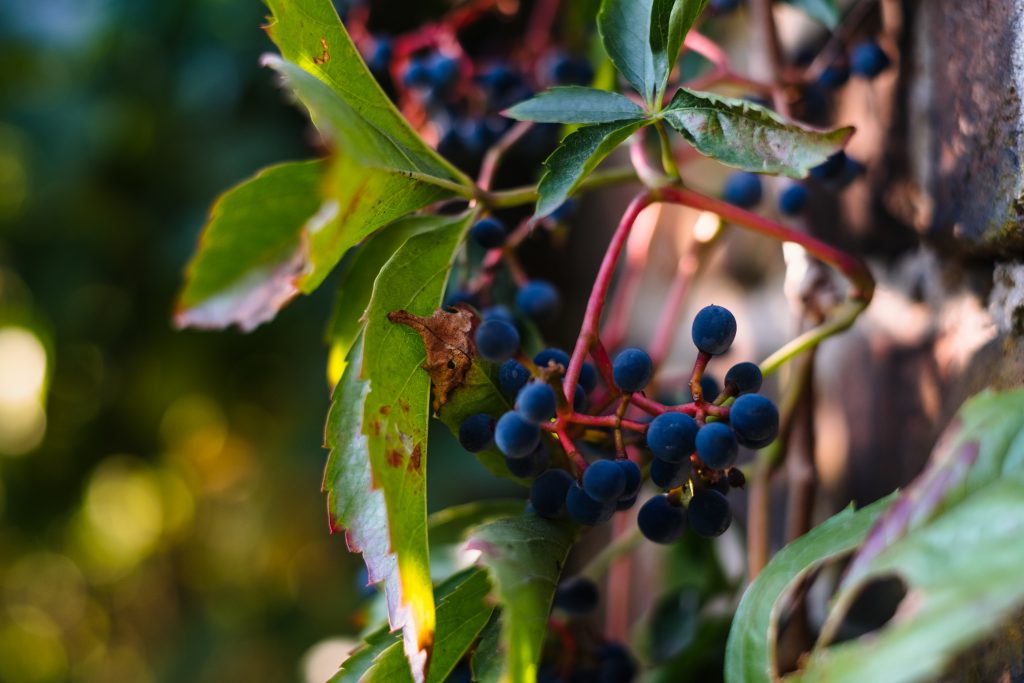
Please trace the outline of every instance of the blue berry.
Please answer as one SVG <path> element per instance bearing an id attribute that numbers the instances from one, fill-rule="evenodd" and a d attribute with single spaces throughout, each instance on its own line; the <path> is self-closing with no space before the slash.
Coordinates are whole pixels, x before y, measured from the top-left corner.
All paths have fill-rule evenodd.
<path id="1" fill-rule="evenodd" d="M 710 6 L 713 11 L 718 14 L 723 14 L 731 12 L 737 9 L 740 4 L 740 0 L 711 0 Z"/>
<path id="2" fill-rule="evenodd" d="M 593 498 L 604 503 L 616 502 L 625 489 L 626 483 L 625 473 L 614 460 L 598 460 L 590 465 L 586 470 L 583 477 L 583 487 L 587 494 Z"/>
<path id="3" fill-rule="evenodd" d="M 845 151 L 841 150 L 827 158 L 824 162 L 812 168 L 810 172 L 811 176 L 818 180 L 829 180 L 834 179 L 841 175 L 846 164 L 846 156 Z"/>
<path id="4" fill-rule="evenodd" d="M 560 85 L 590 85 L 594 77 L 594 70 L 586 59 L 563 55 L 555 58 L 551 66 L 551 76 L 553 81 Z"/>
<path id="5" fill-rule="evenodd" d="M 464 290 L 456 289 L 448 292 L 445 297 L 443 303 L 444 307 L 449 308 L 461 304 L 465 304 L 479 309 L 480 302 L 476 295 Z"/>
<path id="6" fill-rule="evenodd" d="M 584 615 L 590 613 L 597 607 L 599 600 L 599 591 L 597 585 L 591 580 L 583 576 L 573 576 L 562 581 L 556 588 L 553 603 L 555 607 L 574 615 Z"/>
<path id="7" fill-rule="evenodd" d="M 498 378 L 500 391 L 507 397 L 514 398 L 520 391 L 530 380 L 532 376 L 529 370 L 524 366 L 514 359 L 506 360 L 500 367 Z"/>
<path id="8" fill-rule="evenodd" d="M 699 351 L 713 355 L 719 355 L 728 351 L 735 337 L 737 326 L 735 318 L 729 310 L 723 307 L 715 305 L 709 305 L 700 310 L 693 321 L 691 332 L 692 341 Z"/>
<path id="9" fill-rule="evenodd" d="M 579 383 L 587 394 L 591 393 L 597 386 L 597 372 L 594 366 L 588 362 L 584 362 L 581 368 L 579 379 Z"/>
<path id="10" fill-rule="evenodd" d="M 650 479 L 658 488 L 665 489 L 670 489 L 682 485 L 688 479 L 689 469 L 686 461 L 680 462 L 671 462 L 656 458 L 651 462 L 650 469 Z"/>
<path id="11" fill-rule="evenodd" d="M 631 509 L 636 504 L 639 494 L 636 494 L 630 497 L 622 497 L 617 500 L 615 504 L 615 511 L 621 511 Z"/>
<path id="12" fill-rule="evenodd" d="M 528 384 L 519 394 L 515 405 L 516 409 L 523 418 L 536 424 L 548 422 L 554 417 L 556 409 L 556 397 L 550 385 L 539 382 Z"/>
<path id="13" fill-rule="evenodd" d="M 606 521 L 614 514 L 615 509 L 614 504 L 608 504 L 596 500 L 586 493 L 578 483 L 574 482 L 569 488 L 566 497 L 566 507 L 571 518 L 581 525 L 590 526 Z"/>
<path id="14" fill-rule="evenodd" d="M 411 59 L 402 77 L 403 83 L 407 88 L 423 88 L 428 87 L 431 83 L 431 74 L 428 65 L 421 59 Z"/>
<path id="15" fill-rule="evenodd" d="M 382 74 L 387 73 L 393 56 L 393 47 L 391 42 L 388 38 L 378 37 L 375 41 L 373 50 L 370 56 L 368 66 L 370 70 L 377 74 Z"/>
<path id="16" fill-rule="evenodd" d="M 755 207 L 760 201 L 762 196 L 762 183 L 759 175 L 747 172 L 735 172 L 726 179 L 723 189 L 723 200 L 740 207 L 747 208 Z"/>
<path id="17" fill-rule="evenodd" d="M 700 536 L 710 538 L 722 535 L 731 524 L 732 518 L 730 505 L 727 498 L 721 492 L 711 489 L 703 489 L 696 492 L 690 501 L 687 510 L 688 520 L 691 528 Z"/>
<path id="18" fill-rule="evenodd" d="M 668 544 L 677 541 L 685 532 L 687 520 L 687 510 L 681 506 L 673 504 L 666 495 L 657 495 L 649 500 L 640 508 L 637 518 L 638 527 L 643 535 L 651 541 L 662 544 Z"/>
<path id="19" fill-rule="evenodd" d="M 560 222 L 566 219 L 575 211 L 576 203 L 574 199 L 570 198 L 564 201 L 561 205 L 548 215 L 551 220 Z"/>
<path id="20" fill-rule="evenodd" d="M 545 443 L 541 441 L 537 448 L 528 456 L 524 458 L 511 458 L 506 456 L 505 460 L 507 468 L 514 476 L 525 479 L 531 479 L 546 471 L 550 460 L 550 451 Z"/>
<path id="21" fill-rule="evenodd" d="M 726 389 L 733 395 L 739 395 L 758 392 L 761 388 L 763 380 L 762 372 L 757 364 L 747 361 L 736 364 L 729 369 L 725 377 Z"/>
<path id="22" fill-rule="evenodd" d="M 474 224 L 470 231 L 470 235 L 474 241 L 482 247 L 489 249 L 500 247 L 505 242 L 506 236 L 506 229 L 503 223 L 497 219 L 492 217 L 487 217 L 481 219 Z"/>
<path id="23" fill-rule="evenodd" d="M 624 499 L 635 498 L 640 489 L 642 482 L 642 474 L 638 465 L 629 459 L 615 461 L 623 472 L 626 484 L 623 492 L 620 496 L 620 500 Z"/>
<path id="24" fill-rule="evenodd" d="M 514 315 L 510 309 L 506 306 L 498 304 L 487 308 L 481 311 L 482 319 L 485 321 L 493 319 L 499 319 L 514 324 L 515 320 Z"/>
<path id="25" fill-rule="evenodd" d="M 497 319 L 492 319 L 483 322 L 478 328 L 475 337 L 477 349 L 482 357 L 488 361 L 498 363 L 503 362 L 515 355 L 519 348 L 520 342 L 519 334 L 515 326 L 506 321 Z"/>
<path id="26" fill-rule="evenodd" d="M 719 384 L 714 378 L 707 374 L 702 374 L 700 381 L 702 395 L 705 401 L 713 402 L 718 396 L 721 390 Z"/>
<path id="27" fill-rule="evenodd" d="M 825 68 L 820 75 L 818 79 L 818 83 L 825 88 L 832 90 L 839 88 L 848 81 L 850 74 L 850 70 L 845 64 L 839 63 L 835 63 Z"/>
<path id="28" fill-rule="evenodd" d="M 799 215 L 805 208 L 808 198 L 808 191 L 806 187 L 799 183 L 792 183 L 779 195 L 779 209 L 781 213 L 791 216 Z"/>
<path id="29" fill-rule="evenodd" d="M 532 280 L 518 290 L 516 297 L 516 307 L 526 316 L 534 321 L 541 322 L 552 320 L 558 313 L 561 306 L 561 298 L 556 288 L 549 282 L 542 280 Z"/>
<path id="30" fill-rule="evenodd" d="M 889 57 L 875 41 L 871 40 L 858 44 L 852 49 L 850 60 L 852 73 L 870 79 L 876 77 L 891 64 Z"/>
<path id="31" fill-rule="evenodd" d="M 675 463 L 682 462 L 694 452 L 698 426 L 693 418 L 683 413 L 675 412 L 666 412 L 656 417 L 650 424 L 647 431 L 647 444 L 654 456 L 659 459 Z"/>
<path id="32" fill-rule="evenodd" d="M 485 413 L 478 413 L 468 417 L 460 424 L 458 437 L 461 445 L 468 451 L 474 453 L 484 451 L 492 445 L 494 436 L 495 420 L 489 415 Z"/>
<path id="33" fill-rule="evenodd" d="M 500 451 L 508 457 L 521 458 L 531 455 L 540 442 L 541 434 L 538 426 L 525 420 L 517 413 L 513 411 L 508 411 L 498 421 L 495 428 L 495 441 Z"/>
<path id="34" fill-rule="evenodd" d="M 573 408 L 577 412 L 585 412 L 589 404 L 589 401 L 582 385 L 578 384 L 574 393 Z"/>
<path id="35" fill-rule="evenodd" d="M 619 643 L 609 642 L 602 647 L 598 654 L 599 665 L 597 683 L 630 683 L 637 674 L 637 665 L 627 649 Z"/>
<path id="36" fill-rule="evenodd" d="M 565 513 L 566 495 L 573 482 L 572 478 L 566 471 L 559 469 L 552 469 L 538 476 L 531 485 L 530 496 L 530 502 L 535 512 L 540 516 L 551 519 L 560 517 Z"/>
<path id="37" fill-rule="evenodd" d="M 653 366 L 650 356 L 640 348 L 627 348 L 617 355 L 613 363 L 612 374 L 616 385 L 624 392 L 637 392 L 643 390 L 651 378 Z"/>
<path id="38" fill-rule="evenodd" d="M 723 422 L 709 422 L 699 430 L 696 437 L 696 445 L 697 453 L 705 465 L 713 469 L 724 469 L 730 467 L 735 461 L 738 451 L 738 444 L 731 428 Z"/>
<path id="39" fill-rule="evenodd" d="M 457 59 L 444 55 L 434 55 L 429 64 L 430 83 L 436 87 L 444 89 L 452 85 L 458 80 L 459 72 L 459 63 Z"/>
<path id="40" fill-rule="evenodd" d="M 534 357 L 533 361 L 540 369 L 547 369 L 551 361 L 567 370 L 570 362 L 570 355 L 563 350 L 556 348 L 547 348 L 537 353 Z"/>
<path id="41" fill-rule="evenodd" d="M 779 416 L 778 409 L 772 401 L 765 397 L 758 394 L 745 394 L 737 399 L 730 409 L 729 420 L 739 444 L 751 448 L 763 448 L 772 442 L 778 434 L 779 422 Z"/>

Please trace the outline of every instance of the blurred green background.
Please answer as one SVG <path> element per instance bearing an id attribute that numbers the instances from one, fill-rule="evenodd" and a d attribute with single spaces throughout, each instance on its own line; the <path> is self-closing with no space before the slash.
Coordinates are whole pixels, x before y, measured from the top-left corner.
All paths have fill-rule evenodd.
<path id="1" fill-rule="evenodd" d="M 331 306 L 330 287 L 289 307 L 275 322 L 249 335 L 174 331 L 170 324 L 175 292 L 210 203 L 218 193 L 267 164 L 317 153 L 303 114 L 287 104 L 257 57 L 273 47 L 260 30 L 266 9 L 254 0 L 7 0 L 0 4 L 0 682 L 30 683 L 57 681 L 322 681 L 334 670 L 363 623 L 358 557 L 347 554 L 343 538 L 329 536 L 320 482 L 324 460 L 321 431 L 329 402 L 322 331 Z M 437 504 L 456 501 L 441 488 Z"/>

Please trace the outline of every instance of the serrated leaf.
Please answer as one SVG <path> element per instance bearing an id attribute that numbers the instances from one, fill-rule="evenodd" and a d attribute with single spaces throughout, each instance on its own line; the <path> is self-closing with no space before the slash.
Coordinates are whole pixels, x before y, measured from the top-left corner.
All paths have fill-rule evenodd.
<path id="1" fill-rule="evenodd" d="M 783 600 L 799 582 L 824 563 L 850 553 L 862 542 L 874 522 L 893 500 L 891 496 L 858 511 L 848 508 L 836 515 L 779 551 L 746 590 L 737 609 L 729 635 L 725 665 L 725 680 L 729 683 L 769 683 L 775 679 L 774 673 L 777 669 L 775 656 L 777 632 L 776 625 Z"/>
<path id="2" fill-rule="evenodd" d="M 187 270 L 185 283 L 177 304 L 175 323 L 180 327 L 219 328 L 235 323 L 246 332 L 272 318 L 281 307 L 298 293 L 295 281 L 302 267 L 301 234 L 304 226 L 321 206 L 320 187 L 325 161 L 315 160 L 278 164 L 264 169 L 221 195 L 213 204 L 196 252 Z"/>
<path id="3" fill-rule="evenodd" d="M 823 131 L 786 121 L 770 110 L 750 102 L 681 88 L 661 115 L 699 152 L 729 166 L 752 172 L 778 174 L 794 178 L 806 177 L 811 168 L 820 164 L 844 146 L 854 131 L 851 127 Z"/>
<path id="4" fill-rule="evenodd" d="M 544 163 L 545 171 L 538 186 L 538 199 L 535 215 L 538 219 L 547 216 L 561 206 L 583 179 L 593 171 L 608 154 L 635 132 L 649 123 L 647 119 L 632 119 L 583 127 L 568 135 Z"/>
<path id="5" fill-rule="evenodd" d="M 391 632 L 388 626 L 383 626 L 364 638 L 362 643 L 345 659 L 337 673 L 329 679 L 328 683 L 358 683 L 362 677 L 373 665 L 375 660 L 394 645 L 401 645 L 400 635 Z"/>
<path id="6" fill-rule="evenodd" d="M 840 12 L 834 0 L 782 0 L 800 9 L 813 19 L 821 23 L 830 30 L 835 30 L 839 24 L 840 18 Z"/>
<path id="7" fill-rule="evenodd" d="M 586 124 L 611 122 L 646 116 L 645 110 L 630 99 L 618 93 L 578 86 L 555 87 L 516 105 L 503 112 L 505 116 L 519 120 L 546 123 Z"/>
<path id="8" fill-rule="evenodd" d="M 504 655 L 504 669 L 501 679 L 513 683 L 534 683 L 554 593 L 566 558 L 575 536 L 574 527 L 567 522 L 555 522 L 532 515 L 497 520 L 479 527 L 472 532 L 466 547 L 481 551 L 479 563 L 489 570 L 502 611 L 500 647 Z"/>
<path id="9" fill-rule="evenodd" d="M 653 56 L 656 83 L 655 92 L 655 101 L 660 104 L 663 99 L 668 79 L 677 61 L 686 35 L 708 4 L 709 0 L 654 0 L 651 12 L 651 25 L 649 42 Z"/>
<path id="10" fill-rule="evenodd" d="M 598 28 L 605 48 L 612 62 L 649 106 L 653 105 L 655 92 L 657 88 L 658 71 L 655 64 L 650 42 L 653 8 L 655 0 L 603 0 L 598 15 Z"/>

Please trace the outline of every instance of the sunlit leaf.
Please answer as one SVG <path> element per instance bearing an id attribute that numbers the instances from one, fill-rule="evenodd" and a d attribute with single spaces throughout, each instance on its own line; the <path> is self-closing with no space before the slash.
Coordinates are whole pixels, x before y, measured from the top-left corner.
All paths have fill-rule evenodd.
<path id="1" fill-rule="evenodd" d="M 618 93 L 584 87 L 571 86 L 553 88 L 514 106 L 504 112 L 506 116 L 518 120 L 551 123 L 584 124 L 611 122 L 646 116 L 645 110 L 630 99 Z"/>

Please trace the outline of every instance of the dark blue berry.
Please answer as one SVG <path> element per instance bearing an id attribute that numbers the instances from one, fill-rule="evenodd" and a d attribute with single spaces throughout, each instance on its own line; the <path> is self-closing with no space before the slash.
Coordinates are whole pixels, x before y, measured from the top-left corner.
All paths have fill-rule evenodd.
<path id="1" fill-rule="evenodd" d="M 370 56 L 368 66 L 373 73 L 377 74 L 384 74 L 388 72 L 393 55 L 393 46 L 390 40 L 382 37 L 378 37 L 375 42 L 372 52 Z"/>
<path id="2" fill-rule="evenodd" d="M 409 88 L 423 88 L 428 87 L 431 83 L 431 75 L 429 67 L 422 59 L 412 59 L 409 63 L 403 75 L 402 79 L 405 86 Z"/>
<path id="3" fill-rule="evenodd" d="M 670 489 L 682 485 L 687 480 L 689 472 L 688 462 L 671 462 L 656 458 L 651 462 L 650 469 L 650 479 L 658 488 L 665 489 Z"/>
<path id="4" fill-rule="evenodd" d="M 557 208 L 549 214 L 549 219 L 556 221 L 563 221 L 569 217 L 574 212 L 576 207 L 576 203 L 574 199 L 570 198 L 566 200 Z"/>
<path id="5" fill-rule="evenodd" d="M 738 451 L 738 444 L 731 428 L 723 422 L 709 422 L 699 430 L 696 437 L 696 445 L 697 453 L 705 465 L 713 469 L 724 469 L 731 466 L 735 461 Z"/>
<path id="6" fill-rule="evenodd" d="M 746 394 L 739 397 L 730 408 L 729 419 L 739 444 L 751 448 L 763 448 L 772 442 L 778 434 L 779 422 L 779 416 L 778 409 L 772 401 L 765 397 L 758 394 Z"/>
<path id="7" fill-rule="evenodd" d="M 591 393 L 596 388 L 597 382 L 597 372 L 594 366 L 588 362 L 584 362 L 581 368 L 579 379 L 579 383 L 587 394 Z"/>
<path id="8" fill-rule="evenodd" d="M 713 11 L 718 14 L 725 14 L 736 10 L 740 4 L 740 0 L 712 0 L 709 4 Z"/>
<path id="9" fill-rule="evenodd" d="M 599 665 L 597 683 L 630 683 L 637 674 L 637 665 L 625 646 L 614 642 L 609 642 L 604 645 L 598 653 Z"/>
<path id="10" fill-rule="evenodd" d="M 487 308 L 482 311 L 481 312 L 482 319 L 485 321 L 493 319 L 499 319 L 514 324 L 515 320 L 514 315 L 510 309 L 506 306 L 498 304 Z"/>
<path id="11" fill-rule="evenodd" d="M 620 496 L 620 499 L 634 498 L 639 491 L 642 483 L 642 474 L 638 465 L 634 462 L 627 459 L 614 461 L 622 469 L 626 484 L 623 492 Z"/>
<path id="12" fill-rule="evenodd" d="M 443 303 L 444 307 L 449 308 L 459 304 L 464 304 L 469 305 L 475 308 L 479 308 L 479 299 L 473 294 L 465 290 L 457 289 L 448 292 L 445 297 Z"/>
<path id="13" fill-rule="evenodd" d="M 688 458 L 695 450 L 695 441 L 698 430 L 698 426 L 693 418 L 683 413 L 675 412 L 666 412 L 656 417 L 649 425 L 646 437 L 648 447 L 656 458 L 675 463 L 681 462 Z"/>
<path id="14" fill-rule="evenodd" d="M 545 443 L 541 441 L 537 448 L 528 457 L 522 458 L 511 458 L 506 456 L 505 461 L 510 473 L 517 477 L 527 479 L 531 479 L 546 471 L 550 460 L 550 451 Z"/>
<path id="15" fill-rule="evenodd" d="M 529 370 L 524 366 L 514 359 L 506 360 L 500 367 L 498 379 L 499 381 L 499 387 L 504 395 L 512 399 L 518 395 L 519 391 L 529 382 L 532 376 Z"/>
<path id="16" fill-rule="evenodd" d="M 573 408 L 575 412 L 585 412 L 589 404 L 589 401 L 582 385 L 578 384 L 574 393 Z"/>
<path id="17" fill-rule="evenodd" d="M 818 79 L 818 83 L 825 88 L 831 90 L 837 89 L 843 85 L 848 81 L 850 74 L 850 70 L 845 64 L 839 63 L 835 63 L 825 68 L 821 73 Z"/>
<path id="18" fill-rule="evenodd" d="M 458 80 L 459 70 L 459 63 L 457 59 L 444 55 L 435 55 L 431 60 L 428 66 L 430 74 L 430 83 L 436 87 L 444 89 L 452 85 Z"/>
<path id="19" fill-rule="evenodd" d="M 718 383 L 714 378 L 707 374 L 702 374 L 700 381 L 702 395 L 705 401 L 713 402 L 717 397 L 721 391 Z"/>
<path id="20" fill-rule="evenodd" d="M 539 515 L 546 518 L 559 518 L 565 513 L 566 495 L 573 482 L 572 478 L 566 471 L 559 469 L 552 469 L 538 476 L 531 485 L 530 496 L 530 502 L 535 512 Z"/>
<path id="21" fill-rule="evenodd" d="M 574 482 L 569 488 L 566 497 L 566 507 L 571 518 L 581 525 L 590 526 L 606 521 L 614 514 L 615 505 L 601 502 L 588 495 L 578 483 Z"/>
<path id="22" fill-rule="evenodd" d="M 494 418 L 484 412 L 469 416 L 460 424 L 458 437 L 461 445 L 468 451 L 474 453 L 480 452 L 490 447 L 493 443 L 495 424 Z"/>
<path id="23" fill-rule="evenodd" d="M 527 317 L 538 322 L 543 322 L 551 320 L 558 314 L 561 304 L 561 298 L 556 288 L 549 282 L 542 280 L 532 280 L 518 290 L 516 297 L 516 307 Z"/>
<path id="24" fill-rule="evenodd" d="M 607 460 L 598 460 L 590 465 L 586 470 L 583 477 L 583 486 L 586 493 L 596 500 L 606 503 L 616 502 L 625 490 L 626 480 L 625 474 L 615 461 Z"/>
<path id="25" fill-rule="evenodd" d="M 481 356 L 488 361 L 498 363 L 503 362 L 515 355 L 519 348 L 520 342 L 519 334 L 515 326 L 506 321 L 498 319 L 492 319 L 482 322 L 477 330 L 475 337 L 477 349 Z"/>
<path id="26" fill-rule="evenodd" d="M 666 495 L 657 495 L 650 499 L 640 508 L 637 518 L 638 527 L 643 535 L 651 541 L 662 544 L 668 544 L 677 541 L 685 532 L 687 520 L 687 514 L 686 509 L 671 502 Z"/>
<path id="27" fill-rule="evenodd" d="M 556 365 L 561 365 L 566 371 L 570 362 L 570 358 L 569 354 L 562 350 L 557 348 L 547 348 L 537 353 L 534 357 L 533 361 L 540 369 L 547 369 L 551 361 L 554 361 Z"/>
<path id="28" fill-rule="evenodd" d="M 511 411 L 504 414 L 498 421 L 495 428 L 495 440 L 499 450 L 507 456 L 514 458 L 522 458 L 531 455 L 540 442 L 540 430 L 537 425 L 525 420 L 516 412 Z"/>
<path id="29" fill-rule="evenodd" d="M 522 84 L 522 79 L 520 75 L 505 65 L 499 64 L 486 69 L 478 78 L 479 82 L 485 87 L 499 94 L 516 87 Z"/>
<path id="30" fill-rule="evenodd" d="M 792 216 L 799 215 L 805 208 L 808 198 L 808 191 L 806 187 L 799 183 L 793 183 L 784 189 L 779 198 L 779 209 L 783 214 Z"/>
<path id="31" fill-rule="evenodd" d="M 553 390 L 550 385 L 539 382 L 528 384 L 519 394 L 515 405 L 516 409 L 523 418 L 536 424 L 548 422 L 554 417 L 556 408 L 556 398 Z"/>
<path id="32" fill-rule="evenodd" d="M 636 494 L 630 497 L 623 497 L 617 500 L 615 504 L 615 511 L 621 511 L 631 509 L 636 504 L 639 494 Z"/>
<path id="33" fill-rule="evenodd" d="M 890 65 L 890 58 L 874 40 L 858 44 L 851 51 L 850 61 L 852 73 L 870 79 L 876 77 Z"/>
<path id="34" fill-rule="evenodd" d="M 586 59 L 564 55 L 560 55 L 554 59 L 551 65 L 551 78 L 558 85 L 590 85 L 594 77 L 594 72 L 592 67 Z"/>
<path id="35" fill-rule="evenodd" d="M 688 520 L 691 528 L 700 536 L 710 538 L 722 535 L 731 524 L 732 518 L 730 505 L 727 498 L 721 492 L 711 489 L 703 489 L 696 492 L 690 501 L 687 510 Z"/>
<path id="36" fill-rule="evenodd" d="M 762 196 L 762 183 L 759 175 L 747 172 L 735 172 L 726 179 L 723 189 L 723 200 L 740 207 L 747 208 L 755 207 L 760 201 Z"/>
<path id="37" fill-rule="evenodd" d="M 500 247 L 505 242 L 506 236 L 506 229 L 503 223 L 497 219 L 492 217 L 489 217 L 481 219 L 474 224 L 470 230 L 470 234 L 473 240 L 482 247 L 489 249 Z"/>
<path id="38" fill-rule="evenodd" d="M 841 150 L 830 156 L 821 164 L 812 168 L 810 172 L 812 177 L 818 180 L 833 180 L 841 175 L 846 164 L 846 153 Z"/>
<path id="39" fill-rule="evenodd" d="M 739 395 L 758 392 L 761 388 L 763 380 L 762 372 L 756 363 L 745 361 L 736 364 L 729 369 L 725 377 L 726 389 L 733 395 Z"/>
<path id="40" fill-rule="evenodd" d="M 562 581 L 556 588 L 553 604 L 557 608 L 574 615 L 586 615 L 597 607 L 599 600 L 599 591 L 597 585 L 590 579 L 583 576 L 573 576 Z"/>
<path id="41" fill-rule="evenodd" d="M 729 310 L 723 307 L 715 305 L 709 305 L 700 310 L 694 319 L 691 331 L 692 340 L 695 346 L 702 352 L 714 355 L 719 355 L 728 351 L 735 337 L 737 326 L 735 318 Z"/>
<path id="42" fill-rule="evenodd" d="M 649 381 L 653 370 L 652 360 L 646 352 L 638 348 L 627 348 L 618 354 L 614 360 L 612 370 L 614 382 L 623 392 L 637 392 L 643 390 Z"/>

